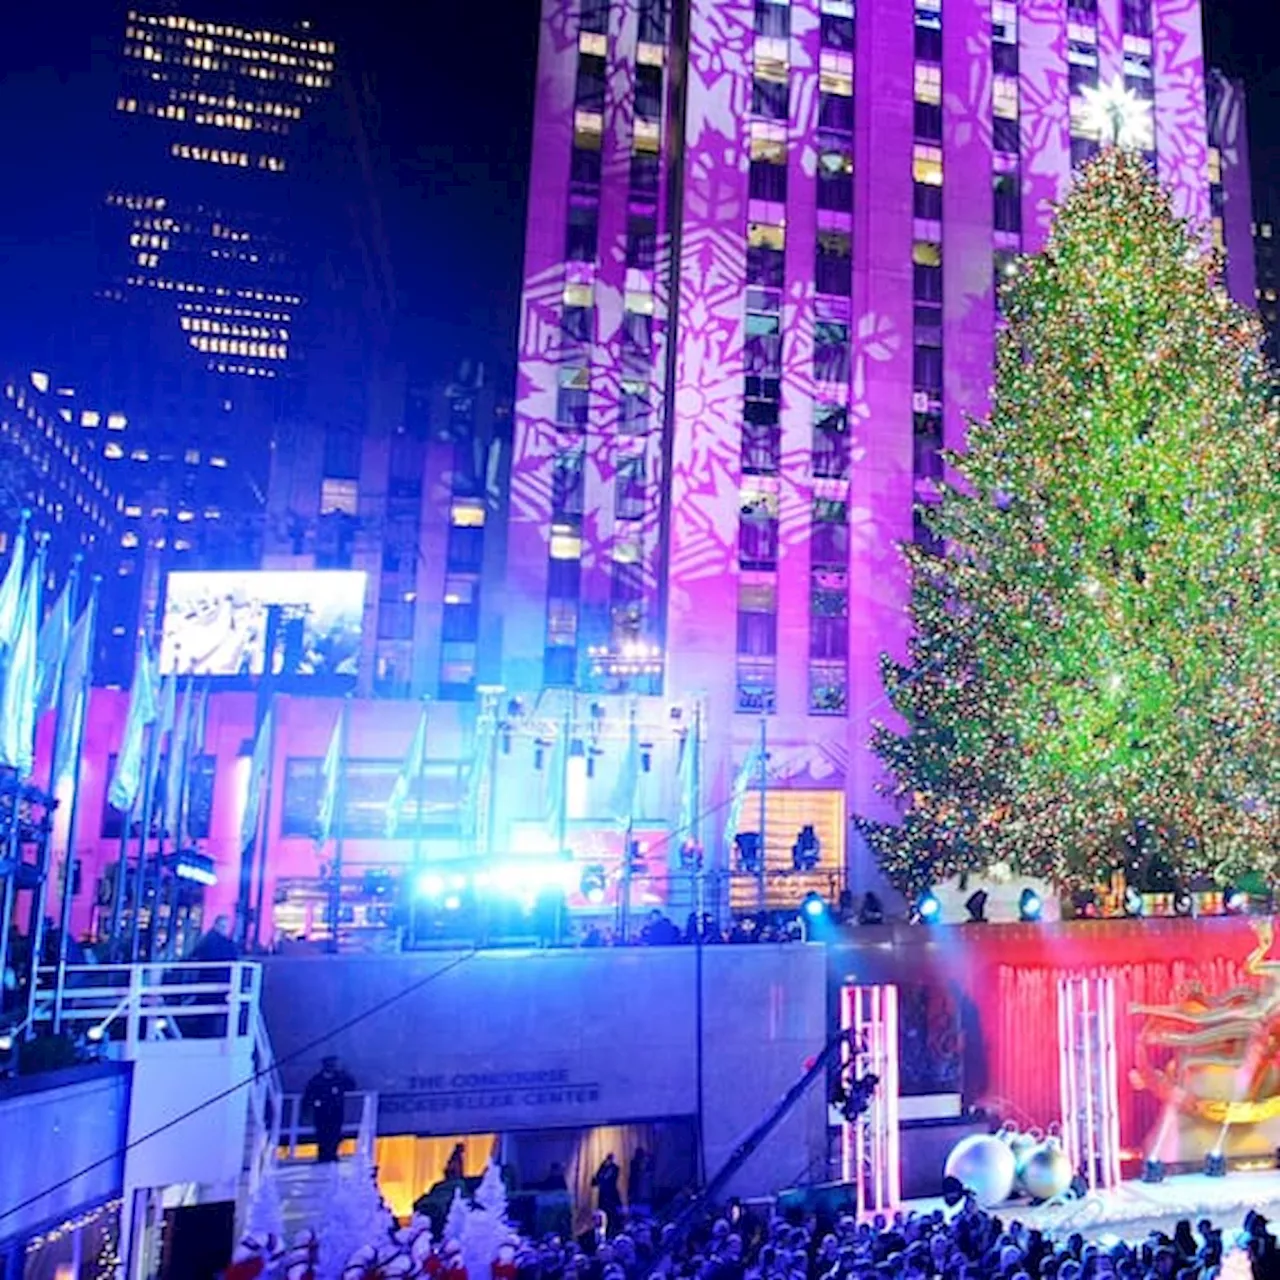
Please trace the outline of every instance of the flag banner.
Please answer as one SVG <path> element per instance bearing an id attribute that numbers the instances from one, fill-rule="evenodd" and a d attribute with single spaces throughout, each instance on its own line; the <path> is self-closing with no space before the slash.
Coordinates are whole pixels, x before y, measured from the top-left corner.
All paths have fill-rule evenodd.
<path id="1" fill-rule="evenodd" d="M 670 843 L 668 856 L 669 864 L 674 868 L 681 866 L 681 849 L 686 841 L 693 839 L 697 828 L 698 816 L 695 810 L 697 791 L 698 756 L 700 745 L 697 739 L 697 729 L 692 727 L 687 732 L 681 744 L 678 770 L 679 798 L 680 807 L 677 828 Z"/>
<path id="2" fill-rule="evenodd" d="M 744 760 L 734 781 L 725 828 L 725 846 L 731 852 L 740 828 L 742 813 L 747 793 L 753 781 L 758 781 L 761 759 L 759 747 L 753 747 Z"/>
<path id="3" fill-rule="evenodd" d="M 162 823 L 162 830 L 170 834 L 176 842 L 179 835 L 178 829 L 190 760 L 190 734 L 193 704 L 196 694 L 193 680 L 189 680 L 186 693 L 172 731 L 165 776 L 165 788 Z"/>
<path id="4" fill-rule="evenodd" d="M 385 832 L 388 839 L 395 838 L 403 808 L 410 795 L 414 783 L 418 781 L 423 767 L 425 757 L 427 726 L 427 712 L 424 707 L 418 726 L 387 803 Z"/>
<path id="5" fill-rule="evenodd" d="M 0 655 L 11 649 L 16 636 L 21 600 L 26 558 L 26 520 L 25 515 L 14 541 L 13 549 L 4 579 L 0 584 Z"/>
<path id="6" fill-rule="evenodd" d="M 171 674 L 160 679 L 156 723 L 153 733 L 154 749 L 149 752 L 151 768 L 148 781 L 153 802 L 157 796 L 161 758 L 160 751 L 164 735 L 172 731 L 174 723 L 176 707 L 176 687 L 177 677 Z M 169 750 L 171 757 L 173 752 L 173 744 L 171 740 Z"/>
<path id="7" fill-rule="evenodd" d="M 61 683 L 57 739 L 55 743 L 51 787 L 55 791 L 66 780 L 74 777 L 76 770 L 75 756 L 85 714 L 91 675 L 92 655 L 91 649 L 97 598 L 95 592 L 72 628 Z"/>
<path id="8" fill-rule="evenodd" d="M 639 733 L 634 712 L 630 715 L 627 745 L 619 770 L 611 801 L 612 814 L 619 827 L 626 828 L 631 824 L 635 815 L 635 807 L 640 775 L 640 756 Z"/>
<path id="9" fill-rule="evenodd" d="M 78 583 L 78 574 L 73 571 L 40 630 L 37 645 L 37 661 L 38 667 L 36 713 L 38 717 L 59 704 L 69 641 L 72 628 L 73 599 Z"/>
<path id="10" fill-rule="evenodd" d="M 570 746 L 565 728 L 556 729 L 546 761 L 545 818 L 548 833 L 556 840 L 560 839 L 561 829 L 567 816 L 567 765 Z M 564 853 L 564 849 L 558 849 L 556 853 Z"/>
<path id="11" fill-rule="evenodd" d="M 346 713 L 345 701 L 334 726 L 332 736 L 321 767 L 321 792 L 315 844 L 320 847 L 327 843 L 333 833 L 338 797 L 338 788 L 343 742 L 343 726 Z"/>
<path id="12" fill-rule="evenodd" d="M 273 708 L 269 705 L 258 731 L 251 761 L 246 802 L 241 827 L 241 850 L 247 849 L 256 839 L 265 780 L 270 766 Z"/>
<path id="13" fill-rule="evenodd" d="M 115 771 L 108 792 L 108 800 L 112 807 L 123 813 L 132 813 L 141 788 L 143 768 L 143 741 L 145 728 L 156 721 L 158 713 L 155 665 L 150 652 L 150 647 L 144 639 L 139 646 L 124 733 Z"/>
<path id="14" fill-rule="evenodd" d="M 466 788 L 462 812 L 462 835 L 467 838 L 475 838 L 481 829 L 480 810 L 485 773 L 489 766 L 493 740 L 497 730 L 496 717 L 482 714 L 478 720 L 473 738 L 471 756 L 466 775 Z"/>
<path id="15" fill-rule="evenodd" d="M 18 621 L 7 663 L 0 700 L 0 764 L 14 768 L 23 779 L 30 776 L 34 766 L 34 746 L 39 667 L 37 654 L 40 625 L 43 567 L 43 555 L 38 555 L 26 577 L 20 602 Z"/>

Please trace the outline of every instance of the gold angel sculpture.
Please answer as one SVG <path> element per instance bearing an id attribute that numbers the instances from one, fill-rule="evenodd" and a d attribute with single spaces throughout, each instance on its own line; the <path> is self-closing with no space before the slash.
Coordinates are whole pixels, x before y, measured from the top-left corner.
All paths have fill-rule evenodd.
<path id="1" fill-rule="evenodd" d="M 1131 1083 L 1191 1118 L 1224 1127 L 1247 1126 L 1280 1117 L 1280 961 L 1267 959 L 1273 940 L 1273 922 L 1267 919 L 1253 924 L 1258 943 L 1244 964 L 1252 983 L 1210 996 L 1197 986 L 1189 988 L 1175 1006 L 1132 1006 L 1132 1012 L 1146 1018 L 1138 1038 Z"/>

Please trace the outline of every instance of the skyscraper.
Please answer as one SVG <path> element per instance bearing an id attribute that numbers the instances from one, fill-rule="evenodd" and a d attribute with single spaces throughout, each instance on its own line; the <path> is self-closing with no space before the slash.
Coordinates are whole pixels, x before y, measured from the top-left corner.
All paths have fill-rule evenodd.
<path id="1" fill-rule="evenodd" d="M 118 126 L 116 173 L 102 211 L 100 309 L 92 326 L 89 378 L 111 402 L 129 406 L 129 437 L 103 446 L 126 504 L 119 581 L 104 607 L 104 634 L 121 636 L 120 657 L 127 671 L 134 627 L 154 604 L 164 568 L 256 563 L 261 551 L 272 443 L 282 422 L 298 405 L 304 368 L 299 337 L 323 231 L 318 220 L 306 130 L 326 107 L 335 72 L 335 47 L 302 25 L 271 25 L 236 19 L 233 3 L 160 3 L 126 12 L 121 29 L 119 86 L 112 106 Z"/>
<path id="2" fill-rule="evenodd" d="M 1238 131 L 1211 151 L 1199 4 L 1192 0 L 935 0 L 856 6 L 849 0 L 544 0 L 517 388 L 504 662 L 508 689 L 554 686 L 704 696 L 709 728 L 706 810 L 718 813 L 763 716 L 772 777 L 839 813 L 881 813 L 865 742 L 883 709 L 877 657 L 900 650 L 907 632 L 905 576 L 894 544 L 918 535 L 911 510 L 941 473 L 940 448 L 961 446 L 968 417 L 985 411 L 998 321 L 996 283 L 1021 254 L 1039 248 L 1070 174 L 1112 134 L 1146 153 L 1171 191 L 1177 211 L 1208 226 L 1212 211 L 1233 254 L 1240 231 L 1235 166 L 1245 161 Z M 1233 268 L 1230 287 L 1252 302 L 1252 281 Z"/>

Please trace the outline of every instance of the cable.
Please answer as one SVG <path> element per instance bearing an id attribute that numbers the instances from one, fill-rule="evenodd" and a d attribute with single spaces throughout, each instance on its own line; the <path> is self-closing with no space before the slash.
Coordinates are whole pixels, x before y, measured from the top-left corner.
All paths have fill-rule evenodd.
<path id="1" fill-rule="evenodd" d="M 479 948 L 473 947 L 440 968 L 337 1025 L 303 1045 L 293 1052 L 260 1067 L 247 1077 L 150 1130 L 14 1206 L 0 1212 L 0 1221 L 28 1208 L 102 1166 L 114 1161 L 132 1149 L 183 1123 L 205 1109 L 230 1097 L 286 1063 L 311 1052 L 328 1041 L 392 1006 L 454 970 L 478 954 Z"/>
<path id="2" fill-rule="evenodd" d="M 244 1079 L 120 1147 L 49 1187 L 0 1213 L 0 1221 L 19 1213 L 129 1151 L 193 1117 L 205 1109 L 235 1094 L 285 1063 L 309 1053 L 328 1041 L 422 989 L 479 954 L 479 948 L 474 946 L 448 964 L 313 1039 L 282 1059 L 277 1059 L 259 1068 Z M 733 803 L 732 793 L 729 798 L 698 815 L 699 822 L 716 814 Z M 941 661 L 941 657 L 910 674 L 909 679 L 918 678 Z M 861 714 L 866 714 L 889 699 L 886 693 L 863 709 Z M 659 846 L 669 844 L 676 833 L 665 833 L 658 842 Z M 766 775 L 766 783 L 781 775 Z"/>

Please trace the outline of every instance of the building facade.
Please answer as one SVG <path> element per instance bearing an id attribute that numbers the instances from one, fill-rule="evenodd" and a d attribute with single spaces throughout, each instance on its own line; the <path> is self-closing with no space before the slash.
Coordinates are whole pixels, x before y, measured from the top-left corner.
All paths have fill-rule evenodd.
<path id="1" fill-rule="evenodd" d="M 996 281 L 1018 254 L 1037 251 L 1073 170 L 1101 145 L 1088 90 L 1122 84 L 1138 102 L 1139 141 L 1185 217 L 1216 226 L 1232 255 L 1249 228 L 1240 218 L 1243 115 L 1238 104 L 1211 117 L 1196 0 L 932 0 L 856 7 L 844 0 L 544 0 L 517 386 L 503 663 L 508 690 L 572 687 L 585 692 L 701 697 L 708 727 L 703 805 L 714 840 L 743 760 L 763 736 L 772 786 L 829 818 L 842 862 L 848 816 L 882 811 L 866 740 L 884 707 L 878 656 L 902 651 L 907 585 L 895 544 L 918 535 L 911 512 L 941 471 L 939 449 L 962 445 L 967 416 L 985 412 L 997 329 Z M 791 838 L 763 812 L 768 860 L 790 866 Z M 1239 299 L 1253 301 L 1251 270 L 1234 264 L 1229 284 Z M 851 858 L 854 882 L 872 872 Z"/>
<path id="2" fill-rule="evenodd" d="M 1277 301 L 1277 291 L 1280 287 L 1280 263 L 1277 256 L 1277 228 L 1280 224 L 1272 212 L 1272 202 L 1264 196 L 1256 201 L 1257 214 L 1252 226 L 1255 252 L 1257 306 L 1267 331 L 1267 348 L 1274 369 L 1280 362 L 1280 305 Z"/>
<path id="3" fill-rule="evenodd" d="M 121 416 L 87 404 L 74 387 L 59 383 L 42 370 L 0 379 L 0 493 L 0 553 L 7 558 L 22 509 L 29 511 L 31 531 L 48 536 L 46 597 L 64 581 L 74 556 L 82 556 L 85 572 L 107 574 L 114 565 L 116 538 L 123 513 L 123 500 L 114 492 L 107 464 L 83 438 L 83 419 L 104 423 L 119 421 Z"/>

